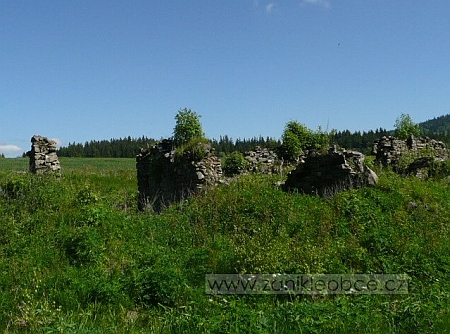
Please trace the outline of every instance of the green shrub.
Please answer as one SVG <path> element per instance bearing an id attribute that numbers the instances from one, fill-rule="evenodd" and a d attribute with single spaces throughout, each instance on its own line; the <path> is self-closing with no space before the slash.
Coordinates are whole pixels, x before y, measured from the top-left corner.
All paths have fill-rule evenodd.
<path id="1" fill-rule="evenodd" d="M 400 139 L 406 139 L 411 135 L 415 136 L 419 136 L 420 134 L 420 128 L 418 124 L 415 124 L 409 114 L 403 114 L 403 113 L 396 119 L 395 126 L 395 136 L 399 138 Z"/>
<path id="2" fill-rule="evenodd" d="M 247 160 L 245 158 L 242 153 L 235 151 L 226 157 L 224 161 L 223 170 L 226 176 L 231 176 L 239 174 L 240 174 L 244 171 L 248 164 Z"/>
<path id="3" fill-rule="evenodd" d="M 313 132 L 311 147 L 316 150 L 320 151 L 324 153 L 327 151 L 331 144 L 331 135 L 326 132 L 324 132 L 320 126 L 316 132 Z"/>
<path id="4" fill-rule="evenodd" d="M 173 138 L 176 145 L 180 145 L 185 144 L 191 140 L 195 138 L 200 138 L 204 136 L 200 120 L 200 116 L 195 112 L 189 109 L 185 108 L 179 111 L 175 117 L 176 121 L 176 124 L 173 131 Z"/>
<path id="5" fill-rule="evenodd" d="M 299 139 L 293 132 L 289 131 L 285 131 L 282 138 L 283 143 L 276 150 L 277 155 L 287 161 L 296 161 L 302 152 L 303 152 L 301 143 Z"/>
<path id="6" fill-rule="evenodd" d="M 277 155 L 288 161 L 296 161 L 300 155 L 306 151 L 311 149 L 323 152 L 327 151 L 331 142 L 331 135 L 323 131 L 320 126 L 316 132 L 309 129 L 304 125 L 296 121 L 291 121 L 286 124 L 282 137 L 282 145 L 276 149 Z"/>

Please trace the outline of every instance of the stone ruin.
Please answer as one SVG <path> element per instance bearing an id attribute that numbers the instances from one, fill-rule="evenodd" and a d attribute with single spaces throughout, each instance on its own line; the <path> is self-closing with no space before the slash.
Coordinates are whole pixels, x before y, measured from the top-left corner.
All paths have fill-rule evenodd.
<path id="1" fill-rule="evenodd" d="M 337 192 L 353 188 L 357 188 L 368 185 L 374 185 L 378 182 L 378 177 L 371 169 L 364 165 L 364 161 L 365 157 L 362 153 L 354 151 L 338 150 L 334 146 L 325 154 L 321 154 L 311 150 L 306 156 L 302 158 L 296 168 L 289 173 L 286 181 L 282 185 L 282 189 L 286 191 L 297 191 L 302 193 L 327 197 L 332 195 Z"/>
<path id="2" fill-rule="evenodd" d="M 187 150 L 181 153 L 177 153 L 172 140 L 166 139 L 159 142 L 150 148 L 142 149 L 136 157 L 136 163 L 139 195 L 138 204 L 138 209 L 142 211 L 150 209 L 155 212 L 159 212 L 171 204 L 182 200 L 209 187 L 223 182 L 222 175 L 221 160 L 213 154 L 210 144 L 203 143 L 199 144 L 194 150 Z"/>
<path id="3" fill-rule="evenodd" d="M 56 142 L 45 137 L 37 135 L 34 135 L 31 139 L 31 150 L 27 154 L 29 157 L 29 171 L 35 174 L 40 174 L 54 172 L 59 172 L 61 169 L 58 157 L 56 153 L 57 146 Z"/>
<path id="4" fill-rule="evenodd" d="M 243 154 L 248 163 L 247 171 L 265 174 L 279 174 L 282 172 L 283 162 L 279 159 L 274 151 L 267 148 L 261 148 L 260 146 L 256 146 L 254 150 L 248 151 Z"/>
<path id="5" fill-rule="evenodd" d="M 372 153 L 376 157 L 375 162 L 385 167 L 391 166 L 396 173 L 405 174 L 412 174 L 420 178 L 424 178 L 428 177 L 430 167 L 436 162 L 442 162 L 450 158 L 449 152 L 443 142 L 432 139 L 428 137 L 420 137 L 416 138 L 412 135 L 404 140 L 390 136 L 388 137 L 384 136 L 374 142 Z"/>
<path id="6" fill-rule="evenodd" d="M 139 198 L 138 207 L 139 211 L 151 210 L 158 213 L 171 204 L 187 198 L 192 195 L 226 182 L 222 174 L 221 161 L 219 157 L 215 156 L 209 144 L 201 143 L 194 151 L 190 150 L 180 153 L 175 149 L 173 140 L 165 139 L 146 149 L 142 149 L 136 157 L 136 162 Z M 337 150 L 335 146 L 326 154 L 322 154 L 312 151 L 302 158 L 296 168 L 289 173 L 286 182 L 281 184 L 283 191 L 297 191 L 308 194 L 327 196 L 343 190 L 369 185 L 375 185 L 379 179 L 371 169 L 364 165 L 365 156 L 361 153 L 355 151 Z M 250 166 L 248 171 L 267 174 L 278 173 L 283 167 L 282 162 L 277 158 L 275 153 L 266 148 L 256 147 L 254 151 L 245 152 L 245 157 Z"/>

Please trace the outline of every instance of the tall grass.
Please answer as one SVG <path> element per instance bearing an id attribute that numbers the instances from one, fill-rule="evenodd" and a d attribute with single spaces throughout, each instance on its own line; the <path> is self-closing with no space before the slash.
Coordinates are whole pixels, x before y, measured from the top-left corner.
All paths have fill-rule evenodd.
<path id="1" fill-rule="evenodd" d="M 40 176 L 14 172 L 14 168 L 0 168 L 0 328 L 5 332 L 122 333 L 227 332 L 276 333 L 421 332 L 438 333 L 449 331 L 450 291 L 450 201 L 449 180 L 422 181 L 414 178 L 401 178 L 389 171 L 381 172 L 379 186 L 340 193 L 329 199 L 284 192 L 274 185 L 278 178 L 258 175 L 243 176 L 232 183 L 173 205 L 160 215 L 136 212 L 137 183 L 133 161 L 112 160 L 68 159 L 62 162 L 63 169 L 60 177 L 48 175 Z M 304 296 L 246 295 L 212 296 L 204 294 L 205 275 L 211 273 L 407 273 L 411 278 L 408 295 L 372 295 Z"/>

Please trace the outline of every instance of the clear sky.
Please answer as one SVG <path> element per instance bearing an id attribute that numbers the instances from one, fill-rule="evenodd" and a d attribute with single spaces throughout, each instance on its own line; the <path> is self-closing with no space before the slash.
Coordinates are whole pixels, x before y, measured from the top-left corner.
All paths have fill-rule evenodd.
<path id="1" fill-rule="evenodd" d="M 355 131 L 382 128 L 392 129 L 396 118 L 402 113 L 408 113 L 416 123 L 450 113 L 450 0 L 281 0 L 277 1 L 253 0 L 69 0 L 0 0 L 0 153 L 16 156 L 29 149 L 31 135 L 38 134 L 57 139 L 63 144 L 141 135 L 156 138 L 171 136 L 177 111 L 185 106 L 199 113 L 206 136 L 213 139 L 226 134 L 235 139 L 262 135 L 279 138 L 288 120 L 296 120 L 315 130 L 320 125 L 324 128 Z"/>

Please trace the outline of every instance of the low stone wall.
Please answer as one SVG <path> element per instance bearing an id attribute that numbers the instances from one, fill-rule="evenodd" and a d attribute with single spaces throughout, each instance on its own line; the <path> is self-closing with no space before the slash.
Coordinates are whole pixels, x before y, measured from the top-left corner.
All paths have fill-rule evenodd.
<path id="1" fill-rule="evenodd" d="M 383 137 L 374 142 L 372 152 L 376 157 L 375 162 L 380 164 L 386 167 L 390 166 L 397 173 L 403 175 L 413 175 L 424 180 L 436 172 L 437 165 L 442 164 L 445 160 L 449 159 L 450 155 L 444 143 L 427 137 L 422 137 L 416 138 L 412 136 L 405 140 L 398 139 L 390 136 L 388 137 Z"/>
<path id="2" fill-rule="evenodd" d="M 418 153 L 428 150 L 432 151 L 435 159 L 439 161 L 443 161 L 449 158 L 449 154 L 447 150 L 446 146 L 443 142 L 434 140 L 427 137 L 422 137 L 416 138 L 412 136 L 404 140 L 399 139 L 391 136 L 388 137 L 384 136 L 375 141 L 371 152 L 377 157 L 375 161 L 385 166 L 395 166 L 402 155 L 406 153 Z"/>
<path id="3" fill-rule="evenodd" d="M 352 188 L 357 188 L 368 185 L 374 185 L 378 182 L 378 177 L 371 169 L 364 165 L 365 156 L 361 152 L 343 150 L 339 151 L 332 147 L 327 154 L 320 154 L 313 151 L 309 152 L 300 162 L 294 170 L 289 173 L 286 182 L 282 185 L 282 189 L 286 191 L 297 191 L 302 193 L 323 196 L 330 196 L 337 192 Z"/>
<path id="4" fill-rule="evenodd" d="M 34 135 L 31 139 L 31 150 L 27 154 L 29 157 L 29 169 L 31 173 L 37 174 L 53 172 L 58 172 L 61 168 L 57 154 L 56 155 L 57 144 L 56 142 L 45 137 L 37 135 Z"/>
<path id="5" fill-rule="evenodd" d="M 247 171 L 265 174 L 277 174 L 282 172 L 283 163 L 277 156 L 275 152 L 266 148 L 262 148 L 258 146 L 254 150 L 245 152 L 244 156 L 248 163 Z"/>
<path id="6" fill-rule="evenodd" d="M 142 149 L 136 158 L 136 162 L 139 197 L 138 206 L 139 210 L 144 210 L 151 209 L 157 213 L 172 203 L 177 202 L 203 190 L 206 190 L 208 186 L 212 186 L 222 182 L 222 172 L 220 159 L 212 153 L 211 148 L 209 144 L 202 144 L 197 148 L 200 153 L 184 152 L 182 155 L 176 154 L 172 140 L 165 139 L 151 147 L 146 149 Z"/>

